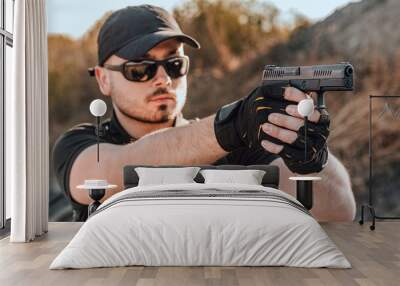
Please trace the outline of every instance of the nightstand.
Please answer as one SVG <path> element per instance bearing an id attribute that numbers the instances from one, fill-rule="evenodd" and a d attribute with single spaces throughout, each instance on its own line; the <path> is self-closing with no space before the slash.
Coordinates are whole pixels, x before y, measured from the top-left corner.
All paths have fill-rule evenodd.
<path id="1" fill-rule="evenodd" d="M 117 185 L 108 184 L 106 180 L 85 180 L 84 185 L 78 185 L 77 188 L 80 189 L 85 189 L 89 191 L 89 195 L 93 200 L 93 201 L 88 207 L 88 217 L 93 213 L 97 210 L 96 209 L 101 205 L 100 200 L 104 197 L 106 189 L 112 189 L 117 187 Z"/>

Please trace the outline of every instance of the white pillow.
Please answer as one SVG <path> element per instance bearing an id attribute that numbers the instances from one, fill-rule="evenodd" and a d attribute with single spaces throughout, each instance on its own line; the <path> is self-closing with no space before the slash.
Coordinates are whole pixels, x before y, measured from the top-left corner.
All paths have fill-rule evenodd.
<path id="1" fill-rule="evenodd" d="M 229 183 L 244 184 L 257 185 L 261 185 L 264 176 L 266 172 L 262 170 L 231 170 L 209 169 L 201 170 L 200 172 L 204 178 L 206 183 Z"/>
<path id="2" fill-rule="evenodd" d="M 134 169 L 137 173 L 139 178 L 138 186 L 151 185 L 175 184 L 192 183 L 196 183 L 193 179 L 195 178 L 200 169 L 199 167 L 185 167 L 167 168 L 169 167 L 159 168 L 138 167 Z"/>

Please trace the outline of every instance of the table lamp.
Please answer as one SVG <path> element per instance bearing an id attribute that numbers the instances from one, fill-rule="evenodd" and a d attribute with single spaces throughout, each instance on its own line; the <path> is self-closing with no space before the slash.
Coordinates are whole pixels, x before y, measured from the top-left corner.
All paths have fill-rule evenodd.
<path id="1" fill-rule="evenodd" d="M 101 205 L 100 200 L 104 197 L 106 189 L 111 189 L 117 187 L 117 185 L 108 184 L 107 180 L 97 179 L 88 179 L 90 180 L 85 180 L 83 185 L 78 185 L 77 188 L 80 189 L 85 189 L 89 191 L 89 196 L 94 200 L 88 207 L 88 217 Z M 97 163 L 99 163 L 99 151 L 100 131 L 101 117 L 106 113 L 107 109 L 106 103 L 102 99 L 97 99 L 92 101 L 89 108 L 92 115 L 96 117 L 96 122 L 97 150 Z"/>
<path id="2" fill-rule="evenodd" d="M 312 182 L 316 180 L 321 180 L 321 177 L 301 176 L 297 176 L 295 177 L 291 177 L 288 179 L 296 181 L 296 196 L 297 200 L 303 204 L 306 209 L 310 210 L 313 205 L 313 193 Z M 314 111 L 314 102 L 312 98 L 308 98 L 299 102 L 298 106 L 297 106 L 299 114 L 304 117 L 304 141 L 305 147 L 304 160 L 307 161 L 307 130 L 308 118 Z"/>
<path id="3" fill-rule="evenodd" d="M 92 115 L 96 117 L 97 127 L 96 125 L 97 145 L 97 162 L 99 162 L 99 137 L 100 129 L 101 117 L 106 113 L 107 109 L 106 103 L 102 100 L 100 99 L 96 99 L 92 101 L 90 105 L 90 111 Z"/>

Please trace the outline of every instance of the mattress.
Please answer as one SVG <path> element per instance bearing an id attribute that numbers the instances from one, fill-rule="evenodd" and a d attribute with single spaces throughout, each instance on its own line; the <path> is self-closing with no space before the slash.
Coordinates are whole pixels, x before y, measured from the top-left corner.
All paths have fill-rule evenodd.
<path id="1" fill-rule="evenodd" d="M 293 197 L 277 189 L 256 185 L 188 183 L 184 184 L 139 186 L 127 189 L 108 198 L 82 226 L 75 236 L 50 265 L 50 269 L 109 267 L 140 265 L 149 266 L 276 266 L 350 268 L 350 264 L 343 254 L 307 210 Z"/>

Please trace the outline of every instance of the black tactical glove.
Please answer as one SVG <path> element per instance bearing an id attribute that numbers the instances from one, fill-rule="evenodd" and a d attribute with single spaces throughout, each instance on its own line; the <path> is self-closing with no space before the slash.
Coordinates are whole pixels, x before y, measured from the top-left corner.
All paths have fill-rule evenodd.
<path id="1" fill-rule="evenodd" d="M 328 159 L 327 138 L 329 135 L 329 129 L 330 121 L 328 112 L 324 109 L 318 109 L 321 114 L 319 121 L 315 123 L 308 121 L 307 126 L 307 155 L 305 160 L 304 152 L 305 148 L 304 125 L 297 132 L 298 138 L 291 144 L 281 142 L 280 144 L 284 146 L 280 153 L 278 153 L 284 161 L 288 168 L 293 172 L 300 174 L 307 174 L 315 172 L 320 172 L 326 164 Z"/>
<path id="2" fill-rule="evenodd" d="M 318 123 L 308 122 L 307 131 L 307 159 L 304 158 L 304 125 L 299 130 L 297 139 L 291 144 L 286 143 L 263 132 L 261 128 L 262 124 L 268 121 L 269 114 L 274 113 L 281 113 L 287 115 L 286 110 L 287 105 L 297 105 L 297 102 L 289 101 L 284 99 L 283 94 L 284 90 L 280 84 L 273 86 L 261 86 L 255 89 L 247 96 L 233 103 L 224 106 L 219 109 L 215 117 L 214 126 L 217 141 L 223 149 L 229 152 L 243 146 L 252 147 L 261 146 L 261 140 L 267 140 L 276 144 L 284 146 L 282 150 L 278 155 L 280 155 L 289 169 L 293 172 L 300 174 L 304 174 L 318 172 L 322 170 L 327 161 L 328 155 L 326 140 L 329 134 L 329 115 L 326 110 L 320 110 L 321 116 Z"/>

